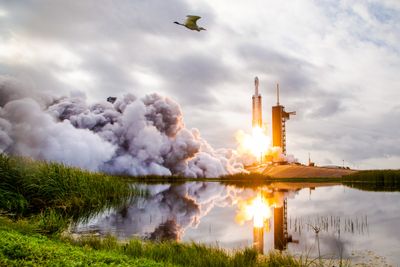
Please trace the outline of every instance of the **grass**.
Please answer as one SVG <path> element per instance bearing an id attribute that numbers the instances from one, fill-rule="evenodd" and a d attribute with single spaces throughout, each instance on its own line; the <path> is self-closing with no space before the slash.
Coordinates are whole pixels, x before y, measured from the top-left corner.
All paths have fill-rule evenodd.
<path id="1" fill-rule="evenodd" d="M 45 265 L 66 266 L 110 265 L 127 266 L 268 266 L 268 262 L 273 258 L 259 256 L 255 250 L 249 248 L 231 253 L 219 248 L 213 248 L 194 243 L 184 244 L 173 242 L 154 243 L 137 240 L 133 240 L 123 245 L 111 236 L 103 239 L 95 238 L 76 240 L 61 237 L 60 233 L 68 224 L 73 217 L 83 213 L 95 211 L 117 204 L 125 204 L 130 197 L 143 193 L 132 188 L 121 178 L 98 173 L 93 173 L 55 163 L 38 162 L 23 158 L 0 155 L 0 211 L 4 214 L 0 218 L 0 266 L 41 266 Z"/>
<path id="2" fill-rule="evenodd" d="M 163 242 L 159 243 L 132 240 L 127 243 L 121 243 L 111 236 L 104 238 L 88 237 L 77 240 L 60 236 L 60 232 L 73 220 L 80 216 L 103 210 L 108 207 L 126 205 L 131 197 L 141 195 L 145 193 L 127 185 L 127 182 L 135 181 L 146 182 L 174 182 L 183 183 L 189 181 L 217 181 L 225 184 L 243 187 L 251 187 L 268 184 L 275 181 L 294 182 L 332 182 L 332 179 L 312 178 L 275 179 L 259 174 L 239 174 L 219 177 L 218 179 L 189 179 L 182 177 L 145 176 L 141 177 L 121 177 L 89 172 L 55 163 L 38 162 L 23 158 L 0 155 L 0 266 L 41 266 L 45 265 L 66 266 L 108 265 L 129 266 L 255 266 L 315 266 L 320 265 L 316 261 L 301 257 L 297 258 L 283 253 L 272 252 L 267 255 L 259 255 L 251 248 L 230 252 L 223 249 L 194 243 Z M 339 179 L 346 185 L 381 185 L 393 187 L 399 186 L 400 171 L 362 171 Z"/>
<path id="3" fill-rule="evenodd" d="M 60 212 L 68 214 L 75 213 L 80 213 L 88 209 L 95 209 L 99 207 L 109 206 L 143 192 L 131 188 L 123 181 L 115 177 L 99 173 L 93 173 L 76 168 L 68 167 L 58 163 L 50 163 L 30 160 L 25 158 L 11 157 L 0 155 L 0 209 L 19 215 L 25 216 L 29 214 L 41 212 L 49 208 L 55 209 Z"/>
<path id="4" fill-rule="evenodd" d="M 15 230 L 0 228 L 0 266 L 106 266 L 110 265 L 119 266 L 144 266 L 148 267 L 153 266 L 175 266 L 171 264 L 167 265 L 162 263 L 158 263 L 154 260 L 143 258 L 135 258 L 122 254 L 117 251 L 103 249 L 99 251 L 88 246 L 81 247 L 58 240 L 51 239 L 43 235 L 35 234 L 23 234 Z"/>
<path id="5" fill-rule="evenodd" d="M 120 178 L 99 173 L 93 173 L 76 168 L 68 167 L 58 163 L 50 163 L 30 160 L 26 158 L 12 157 L 0 154 L 0 214 L 11 216 L 15 218 L 30 217 L 33 223 L 40 226 L 42 232 L 53 233 L 66 227 L 70 222 L 78 219 L 87 218 L 107 208 L 126 205 L 135 196 L 144 195 L 144 192 L 133 187 Z"/>
<path id="6" fill-rule="evenodd" d="M 105 249 L 109 250 L 118 251 L 122 254 L 135 258 L 140 258 L 142 257 L 165 263 L 179 266 L 198 267 L 207 266 L 230 267 L 240 267 L 244 266 L 253 267 L 269 267 L 296 266 L 300 267 L 315 266 L 332 266 L 330 261 L 325 260 L 321 263 L 307 257 L 303 256 L 296 258 L 289 254 L 276 251 L 272 251 L 265 255 L 258 254 L 254 249 L 250 248 L 234 251 L 230 253 L 223 249 L 195 243 L 179 243 L 172 241 L 158 243 L 150 242 L 145 242 L 134 239 L 122 244 L 117 242 L 115 238 L 111 236 L 101 239 L 97 237 L 89 236 L 74 240 L 68 240 L 74 244 L 99 250 Z"/>
<path id="7" fill-rule="evenodd" d="M 348 175 L 344 176 L 342 179 L 342 183 L 347 186 L 363 190 L 372 191 L 400 191 L 400 170 L 364 170 L 366 171 L 361 171 Z"/>
<path id="8" fill-rule="evenodd" d="M 227 175 L 214 178 L 190 178 L 179 176 L 159 176 L 153 175 L 134 177 L 123 177 L 123 179 L 132 182 L 138 182 L 148 184 L 172 183 L 177 184 L 191 181 L 202 182 L 220 182 L 221 184 L 230 185 L 242 188 L 255 188 L 261 186 L 267 186 L 274 182 L 284 182 L 288 183 L 292 182 L 299 183 L 341 183 L 346 186 L 363 190 L 374 191 L 400 191 L 400 170 L 368 170 L 364 171 L 360 171 L 341 177 L 332 177 L 290 178 L 275 178 L 265 175 L 257 173 L 240 173 L 232 175 Z"/>
<path id="9" fill-rule="evenodd" d="M 121 266 L 177 266 L 200 267 L 204 266 L 235 267 L 247 266 L 252 267 L 275 266 L 313 266 L 304 264 L 299 260 L 289 255 L 273 252 L 265 256 L 258 255 L 256 251 L 250 248 L 236 251 L 231 253 L 221 248 L 214 248 L 199 244 L 191 243 L 164 242 L 160 243 L 131 240 L 126 243 L 118 242 L 115 237 L 109 236 L 102 238 L 92 236 L 82 237 L 76 240 L 69 237 L 51 236 L 36 233 L 35 227 L 30 224 L 28 220 L 20 219 L 14 222 L 9 219 L 0 216 L 0 266 L 104 266 L 108 265 Z"/>
<path id="10" fill-rule="evenodd" d="M 323 177 L 301 178 L 275 178 L 267 175 L 256 173 L 237 173 L 239 174 L 226 175 L 218 177 L 204 177 L 194 178 L 179 176 L 159 176 L 155 175 L 137 176 L 121 176 L 122 179 L 133 183 L 154 184 L 182 184 L 186 182 L 219 182 L 226 185 L 231 185 L 243 188 L 254 188 L 260 186 L 268 185 L 274 182 L 294 182 L 298 183 L 305 182 L 324 183 L 341 182 L 343 178 L 337 177 Z"/>
<path id="11" fill-rule="evenodd" d="M 80 246 L 89 246 L 96 249 L 104 249 L 118 251 L 122 254 L 135 258 L 140 258 L 142 257 L 154 260 L 158 262 L 163 262 L 181 266 L 191 266 L 195 267 L 206 266 L 258 266 L 258 257 L 257 252 L 252 249 L 245 249 L 229 255 L 225 250 L 218 248 L 212 248 L 204 245 L 193 243 L 179 243 L 172 241 L 168 241 L 159 243 L 151 242 L 145 242 L 138 240 L 131 240 L 125 244 L 118 243 L 116 239 L 110 236 L 103 239 L 100 239 L 96 237 L 88 237 L 75 241 L 71 241 Z"/>

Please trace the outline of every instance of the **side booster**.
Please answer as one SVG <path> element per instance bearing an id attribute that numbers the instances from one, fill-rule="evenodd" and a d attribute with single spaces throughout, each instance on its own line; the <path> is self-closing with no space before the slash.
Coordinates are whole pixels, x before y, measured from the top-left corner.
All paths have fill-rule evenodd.
<path id="1" fill-rule="evenodd" d="M 253 128 L 257 127 L 262 128 L 262 99 L 260 94 L 259 93 L 259 88 L 258 90 L 259 85 L 259 81 L 258 77 L 255 77 L 255 93 L 252 97 L 252 126 Z"/>

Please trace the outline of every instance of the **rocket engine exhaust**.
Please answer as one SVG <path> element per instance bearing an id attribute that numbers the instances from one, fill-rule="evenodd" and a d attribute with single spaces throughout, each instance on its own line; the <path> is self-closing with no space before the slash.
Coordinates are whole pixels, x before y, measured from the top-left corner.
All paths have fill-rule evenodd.
<path id="1" fill-rule="evenodd" d="M 115 174 L 142 175 L 183 175 L 189 177 L 215 177 L 245 171 L 242 164 L 236 161 L 236 152 L 229 149 L 213 149 L 201 136 L 199 130 L 186 128 L 180 106 L 173 100 L 157 94 L 152 94 L 139 98 L 131 94 L 120 97 L 109 97 L 107 100 L 89 104 L 83 95 L 67 97 L 50 96 L 32 92 L 26 89 L 26 85 L 13 78 L 0 75 L 0 153 L 30 157 L 34 159 L 60 162 L 69 165 L 91 170 Z"/>
<path id="2" fill-rule="evenodd" d="M 262 163 L 288 161 L 286 156 L 282 152 L 282 148 L 278 146 L 271 146 L 271 138 L 267 134 L 266 128 L 262 120 L 262 97 L 259 91 L 259 80 L 256 76 L 254 81 L 255 91 L 252 97 L 252 130 L 251 135 L 239 130 L 236 135 L 236 139 L 238 143 L 238 147 L 237 150 L 245 166 L 249 166 L 255 163 Z M 280 120 L 280 125 L 282 125 L 282 120 Z"/>

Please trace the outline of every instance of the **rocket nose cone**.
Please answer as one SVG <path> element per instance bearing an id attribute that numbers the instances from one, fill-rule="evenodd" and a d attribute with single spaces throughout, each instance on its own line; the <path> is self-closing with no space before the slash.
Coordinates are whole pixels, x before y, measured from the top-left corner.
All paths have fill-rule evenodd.
<path id="1" fill-rule="evenodd" d="M 258 90 L 259 82 L 258 77 L 255 77 L 255 95 L 258 95 Z"/>

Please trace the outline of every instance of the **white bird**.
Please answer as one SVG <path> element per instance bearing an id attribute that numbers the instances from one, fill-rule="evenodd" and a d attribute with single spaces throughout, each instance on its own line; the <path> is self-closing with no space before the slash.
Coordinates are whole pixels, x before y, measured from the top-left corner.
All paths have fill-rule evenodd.
<path id="1" fill-rule="evenodd" d="M 201 27 L 200 27 L 195 23 L 201 18 L 200 16 L 188 15 L 187 14 L 187 18 L 184 24 L 182 24 L 178 22 L 175 21 L 174 23 L 185 27 L 191 30 L 195 30 L 200 32 L 202 30 L 206 30 L 205 28 Z"/>

